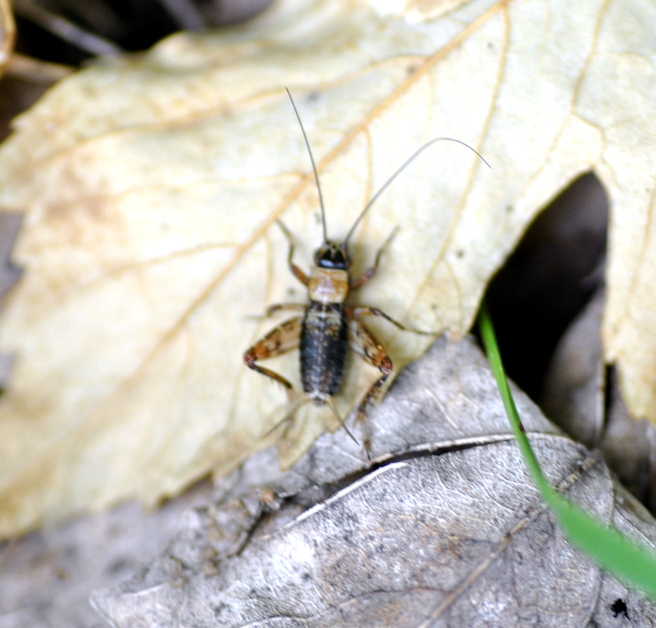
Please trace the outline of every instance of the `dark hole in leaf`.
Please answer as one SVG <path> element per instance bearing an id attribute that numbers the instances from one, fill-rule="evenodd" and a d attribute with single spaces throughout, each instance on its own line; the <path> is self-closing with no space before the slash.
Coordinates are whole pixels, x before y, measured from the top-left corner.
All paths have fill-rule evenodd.
<path id="1" fill-rule="evenodd" d="M 530 226 L 514 252 L 490 284 L 487 296 L 505 366 L 510 377 L 535 400 L 541 392 L 544 375 L 555 346 L 567 326 L 584 306 L 603 279 L 602 268 L 606 246 L 608 214 L 608 202 L 606 194 L 595 174 L 589 173 L 578 178 L 546 207 Z"/>

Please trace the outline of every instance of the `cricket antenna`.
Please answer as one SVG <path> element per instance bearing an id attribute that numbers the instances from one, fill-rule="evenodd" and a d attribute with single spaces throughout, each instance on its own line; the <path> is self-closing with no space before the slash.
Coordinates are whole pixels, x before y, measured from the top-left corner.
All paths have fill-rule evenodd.
<path id="1" fill-rule="evenodd" d="M 302 131 L 305 142 L 310 158 L 315 177 L 319 198 L 322 222 L 324 243 L 328 243 L 325 208 L 323 201 L 322 191 L 320 185 L 319 178 L 315 163 L 309 142 L 299 114 L 289 89 L 285 87 Z"/>
<path id="2" fill-rule="evenodd" d="M 425 150 L 434 144 L 440 141 L 451 141 L 463 145 L 472 151 L 491 169 L 490 164 L 473 148 L 464 142 L 450 137 L 439 137 L 429 141 L 421 147 L 395 172 L 369 201 L 353 224 L 346 237 L 344 244 L 346 246 L 350 238 L 358 225 L 368 211 L 374 203 L 401 172 Z"/>

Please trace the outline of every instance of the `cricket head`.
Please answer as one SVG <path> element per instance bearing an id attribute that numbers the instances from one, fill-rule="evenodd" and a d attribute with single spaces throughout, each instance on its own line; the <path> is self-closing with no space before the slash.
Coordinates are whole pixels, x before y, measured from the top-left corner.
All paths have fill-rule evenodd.
<path id="1" fill-rule="evenodd" d="M 314 259 L 315 265 L 320 268 L 331 270 L 339 270 L 348 271 L 351 262 L 345 245 L 328 240 L 315 252 Z"/>

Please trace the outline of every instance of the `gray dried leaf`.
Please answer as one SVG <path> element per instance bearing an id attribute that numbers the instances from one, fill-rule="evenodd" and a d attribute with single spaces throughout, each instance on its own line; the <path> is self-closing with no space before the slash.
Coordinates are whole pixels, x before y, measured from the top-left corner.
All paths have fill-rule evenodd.
<path id="1" fill-rule="evenodd" d="M 18 234 L 22 220 L 22 215 L 0 211 L 0 304 L 4 296 L 16 282 L 21 274 L 21 270 L 12 264 L 10 257 L 14 242 Z M 0 389 L 4 388 L 9 376 L 13 362 L 13 356 L 9 354 L 4 354 L 0 353 Z"/>
<path id="2" fill-rule="evenodd" d="M 205 502 L 210 492 L 209 483 L 205 482 L 153 512 L 145 513 L 136 503 L 126 503 L 106 513 L 80 518 L 55 527 L 50 527 L 0 545 L 0 628 L 96 628 L 105 624 L 89 604 L 88 595 L 94 588 L 111 586 L 122 582 L 144 563 L 159 555 L 167 546 L 177 530 L 181 514 L 191 506 L 200 502 L 199 495 L 204 493 Z"/>
<path id="3" fill-rule="evenodd" d="M 546 375 L 541 405 L 546 415 L 570 435 L 588 447 L 594 447 L 599 443 L 604 427 L 604 415 L 605 367 L 603 357 L 600 330 L 606 291 L 601 288 L 581 313 L 570 325 L 557 347 Z"/>
<path id="4" fill-rule="evenodd" d="M 604 301 L 604 290 L 600 290 L 567 330 L 559 344 L 548 370 L 542 404 L 546 414 L 571 436 L 588 446 L 598 448 L 611 469 L 634 496 L 644 503 L 653 511 L 656 506 L 656 426 L 647 420 L 637 420 L 631 417 L 622 398 L 615 368 L 606 369 L 602 354 L 601 330 Z"/>
<path id="5" fill-rule="evenodd" d="M 13 246 L 19 231 L 22 220 L 22 214 L 4 212 L 0 211 L 0 299 L 2 299 L 7 292 L 16 282 L 21 274 L 21 270 L 12 264 L 10 257 Z"/>
<path id="6" fill-rule="evenodd" d="M 607 411 L 603 436 L 599 446 L 606 462 L 632 494 L 648 507 L 653 513 L 656 508 L 656 425 L 645 419 L 635 419 L 629 414 L 621 394 L 616 370 L 612 368 L 608 370 L 607 393 Z"/>
<path id="7" fill-rule="evenodd" d="M 369 464 L 343 431 L 323 435 L 290 472 L 278 473 L 273 449 L 257 453 L 219 488 L 212 504 L 190 512 L 176 540 L 147 570 L 121 586 L 94 592 L 91 603 L 115 626 L 276 626 L 539 626 L 626 625 L 626 616 L 617 614 L 625 606 L 632 626 L 656 620 L 656 608 L 633 594 L 571 547 L 538 497 L 514 443 L 487 364 L 471 338 L 451 345 L 442 337 L 426 356 L 402 372 L 383 404 L 371 414 L 375 463 Z M 647 513 L 624 491 L 615 485 L 602 461 L 560 434 L 524 395 L 516 391 L 518 406 L 548 479 L 598 518 L 656 546 L 656 527 Z"/>

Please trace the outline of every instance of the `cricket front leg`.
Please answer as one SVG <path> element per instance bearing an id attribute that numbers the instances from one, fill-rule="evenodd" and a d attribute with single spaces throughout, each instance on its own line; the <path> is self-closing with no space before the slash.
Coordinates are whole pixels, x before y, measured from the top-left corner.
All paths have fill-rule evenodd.
<path id="1" fill-rule="evenodd" d="M 354 281 L 350 287 L 351 290 L 357 290 L 366 284 L 375 274 L 378 268 L 380 261 L 382 255 L 385 251 L 398 231 L 399 227 L 396 227 L 388 237 L 378 251 L 375 258 L 373 265 L 364 271 L 362 275 L 358 279 Z"/>
<path id="2" fill-rule="evenodd" d="M 302 317 L 296 317 L 285 322 L 273 329 L 246 351 L 244 355 L 244 362 L 250 368 L 268 377 L 281 384 L 286 390 L 291 405 L 295 404 L 295 398 L 293 386 L 288 380 L 272 370 L 260 366 L 255 362 L 282 355 L 299 347 L 302 325 Z"/>
<path id="3" fill-rule="evenodd" d="M 283 232 L 289 243 L 288 264 L 290 270 L 298 280 L 306 286 L 309 284 L 309 279 L 305 273 L 297 266 L 293 262 L 294 249 L 293 236 L 284 224 L 279 219 L 277 223 Z"/>
<path id="4" fill-rule="evenodd" d="M 383 385 L 393 371 L 393 364 L 385 349 L 371 332 L 367 329 L 363 323 L 353 316 L 349 321 L 349 346 L 367 362 L 380 370 L 382 374 L 371 386 L 364 395 L 357 408 L 356 421 L 361 424 L 364 444 L 368 457 L 371 447 L 370 439 L 365 426 L 366 408 L 370 401 L 374 400 L 379 396 Z"/>

